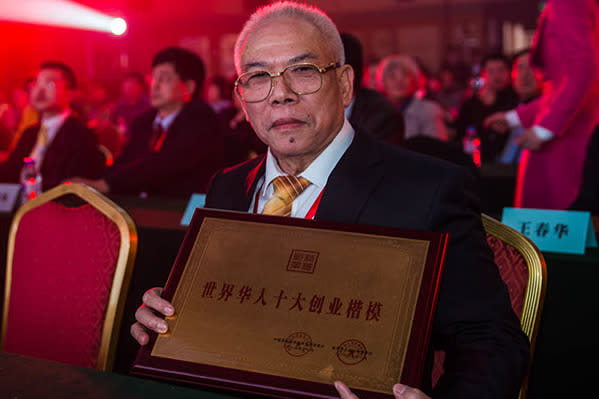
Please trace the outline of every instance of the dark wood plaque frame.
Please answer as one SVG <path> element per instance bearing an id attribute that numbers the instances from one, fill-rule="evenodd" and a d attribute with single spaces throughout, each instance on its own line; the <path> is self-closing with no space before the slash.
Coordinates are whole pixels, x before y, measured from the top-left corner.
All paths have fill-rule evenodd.
<path id="1" fill-rule="evenodd" d="M 448 238 L 448 234 L 394 228 L 281 217 L 208 209 L 203 208 L 196 210 L 169 276 L 163 294 L 164 299 L 172 300 L 204 218 L 216 218 L 319 229 L 335 230 L 429 241 L 429 248 L 404 363 L 411 366 L 404 369 L 400 379 L 401 383 L 417 387 L 421 384 L 441 278 Z M 132 369 L 133 374 L 179 382 L 223 390 L 276 398 L 338 398 L 338 394 L 332 384 L 327 384 L 234 369 L 151 356 L 152 349 L 157 337 L 157 333 L 150 333 L 150 343 L 140 348 Z M 362 399 L 388 399 L 390 395 L 381 393 L 356 389 L 352 391 Z"/>

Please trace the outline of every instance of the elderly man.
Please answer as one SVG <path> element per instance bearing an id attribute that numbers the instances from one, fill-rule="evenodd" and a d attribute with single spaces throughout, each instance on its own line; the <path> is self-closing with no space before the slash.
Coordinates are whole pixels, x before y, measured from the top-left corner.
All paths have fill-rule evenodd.
<path id="1" fill-rule="evenodd" d="M 235 49 L 238 94 L 243 101 L 245 113 L 257 134 L 268 146 L 268 154 L 219 173 L 213 178 L 206 200 L 207 207 L 343 222 L 449 232 L 451 237 L 432 338 L 432 347 L 446 350 L 445 374 L 432 392 L 429 379 L 417 388 L 398 384 L 393 387 L 396 398 L 426 398 L 428 394 L 440 398 L 507 398 L 516 396 L 528 363 L 528 345 L 510 305 L 506 288 L 501 280 L 486 241 L 478 211 L 473 206 L 466 175 L 460 168 L 375 141 L 366 134 L 355 132 L 343 115 L 352 97 L 353 69 L 345 64 L 341 40 L 333 22 L 319 10 L 294 3 L 282 2 L 260 9 L 248 21 L 238 39 Z M 136 313 L 137 322 L 131 328 L 132 334 L 142 346 L 148 342 L 147 329 L 165 333 L 168 325 L 155 313 L 170 315 L 174 312 L 172 305 L 160 298 L 161 288 L 155 288 L 144 294 L 144 304 Z M 279 188 L 291 183 L 297 196 L 293 199 L 279 197 Z M 335 385 L 343 399 L 355 398 L 343 383 L 337 381 Z"/>

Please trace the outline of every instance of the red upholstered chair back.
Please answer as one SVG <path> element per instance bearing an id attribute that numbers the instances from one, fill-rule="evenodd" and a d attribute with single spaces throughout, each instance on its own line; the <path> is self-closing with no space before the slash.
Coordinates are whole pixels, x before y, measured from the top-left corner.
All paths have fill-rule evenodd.
<path id="1" fill-rule="evenodd" d="M 111 369 L 116 339 L 136 247 L 136 232 L 131 220 L 122 210 L 105 198 L 83 186 L 71 184 L 58 187 L 25 204 L 17 213 L 13 222 L 9 244 L 5 305 L 3 323 L 2 348 L 6 351 L 80 366 L 105 370 Z M 67 194 L 75 194 L 84 200 L 74 207 L 65 206 L 57 200 Z"/>
<path id="2" fill-rule="evenodd" d="M 482 220 L 487 234 L 487 241 L 494 254 L 494 258 L 500 274 L 508 289 L 512 307 L 516 315 L 520 318 L 523 331 L 526 333 L 531 343 L 531 355 L 534 348 L 534 344 L 540 319 L 545 292 L 546 282 L 546 269 L 543 256 L 536 246 L 527 238 L 515 230 L 483 214 Z M 435 351 L 432 380 L 434 386 L 443 373 L 443 363 L 446 354 L 442 351 Z M 525 381 L 519 395 L 521 399 L 525 398 L 527 381 Z"/>

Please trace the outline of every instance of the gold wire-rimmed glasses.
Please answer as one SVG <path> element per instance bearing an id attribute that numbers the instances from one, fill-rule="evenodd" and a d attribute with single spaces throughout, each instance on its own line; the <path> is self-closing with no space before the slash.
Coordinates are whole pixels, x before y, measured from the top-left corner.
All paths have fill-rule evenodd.
<path id="1" fill-rule="evenodd" d="M 236 91 L 242 100 L 248 103 L 252 103 L 264 101 L 270 94 L 274 85 L 274 78 L 280 76 L 288 88 L 297 95 L 313 94 L 322 88 L 322 74 L 335 69 L 341 65 L 336 62 L 332 62 L 324 67 L 311 63 L 301 63 L 290 65 L 278 73 L 274 73 L 264 70 L 255 70 L 246 72 L 240 75 L 235 82 L 235 87 Z"/>

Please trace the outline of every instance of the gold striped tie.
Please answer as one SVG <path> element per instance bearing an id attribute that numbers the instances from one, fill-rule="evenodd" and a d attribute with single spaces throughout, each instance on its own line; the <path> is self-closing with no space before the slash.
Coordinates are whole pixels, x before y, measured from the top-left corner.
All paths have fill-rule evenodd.
<path id="1" fill-rule="evenodd" d="M 279 176 L 273 180 L 274 192 L 272 197 L 268 200 L 263 209 L 262 214 L 268 215 L 285 216 L 290 216 L 292 208 L 292 201 L 305 190 L 311 183 L 306 179 L 302 177 L 288 176 Z"/>
<path id="2" fill-rule="evenodd" d="M 38 135 L 36 145 L 39 146 L 44 147 L 47 145 L 48 141 L 47 129 L 45 125 L 42 124 L 38 133 Z"/>

